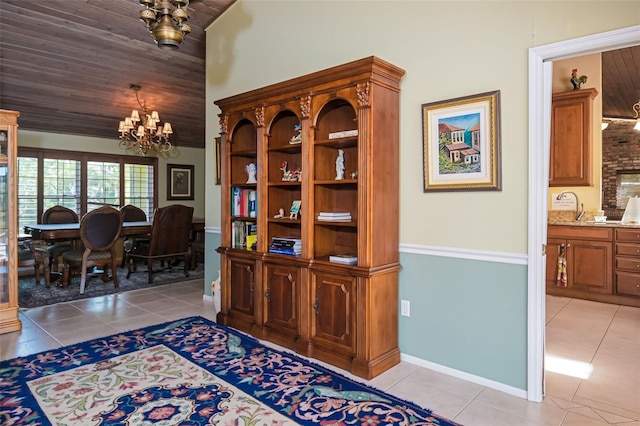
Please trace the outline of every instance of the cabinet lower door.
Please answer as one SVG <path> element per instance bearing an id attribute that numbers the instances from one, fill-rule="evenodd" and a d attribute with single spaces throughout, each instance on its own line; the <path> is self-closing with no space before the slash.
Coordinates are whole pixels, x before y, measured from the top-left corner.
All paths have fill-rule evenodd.
<path id="1" fill-rule="evenodd" d="M 268 264 L 264 264 L 264 309 L 264 325 L 269 328 L 289 330 L 297 335 L 298 324 L 297 305 L 299 286 L 299 268 L 289 266 Z"/>
<path id="2" fill-rule="evenodd" d="M 356 325 L 356 302 L 355 279 L 343 276 L 319 272 L 313 274 L 311 298 L 313 305 L 311 324 L 311 340 L 316 343 L 327 344 L 353 352 L 355 344 L 354 340 Z"/>
<path id="3" fill-rule="evenodd" d="M 605 242 L 586 241 L 576 240 L 567 240 L 568 256 L 567 260 L 568 276 L 569 285 L 572 289 L 588 291 L 593 293 L 612 294 L 612 257 L 611 242 Z"/>
<path id="4" fill-rule="evenodd" d="M 230 264 L 231 273 L 230 276 L 230 284 L 229 288 L 230 294 L 230 303 L 229 310 L 235 317 L 239 316 L 245 320 L 253 322 L 254 312 L 255 271 L 255 264 L 253 261 L 241 259 L 231 259 Z"/>

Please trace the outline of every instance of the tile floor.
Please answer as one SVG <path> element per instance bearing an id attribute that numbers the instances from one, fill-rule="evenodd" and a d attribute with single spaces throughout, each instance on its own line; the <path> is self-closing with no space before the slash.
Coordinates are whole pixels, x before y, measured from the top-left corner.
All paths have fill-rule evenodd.
<path id="1" fill-rule="evenodd" d="M 534 403 L 485 387 L 404 362 L 366 383 L 434 410 L 438 414 L 467 426 L 600 426 L 608 424 L 627 426 L 640 426 L 640 309 L 548 296 L 547 301 L 547 364 L 549 369 L 572 373 L 579 377 L 547 371 L 547 396 L 542 403 Z M 0 361 L 119 332 L 193 315 L 215 320 L 215 308 L 212 302 L 202 299 L 203 280 L 199 279 L 183 283 L 179 286 L 163 286 L 45 307 L 22 310 L 23 331 L 0 335 Z"/>

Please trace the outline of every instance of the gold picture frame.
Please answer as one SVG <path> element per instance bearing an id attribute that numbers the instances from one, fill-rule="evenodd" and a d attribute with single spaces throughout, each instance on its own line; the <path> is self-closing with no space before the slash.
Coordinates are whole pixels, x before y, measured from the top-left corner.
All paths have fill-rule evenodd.
<path id="1" fill-rule="evenodd" d="M 500 90 L 488 92 L 442 101 L 422 104 L 424 184 L 424 192 L 437 191 L 460 191 L 501 190 L 500 116 Z"/>

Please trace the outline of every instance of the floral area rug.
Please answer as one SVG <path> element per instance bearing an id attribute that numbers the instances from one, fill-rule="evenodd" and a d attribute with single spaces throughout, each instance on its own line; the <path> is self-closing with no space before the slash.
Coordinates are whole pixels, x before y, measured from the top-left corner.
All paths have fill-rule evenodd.
<path id="1" fill-rule="evenodd" d="M 196 269 L 189 271 L 189 277 L 185 277 L 182 265 L 153 274 L 153 282 L 149 284 L 145 266 L 140 267 L 140 272 L 132 273 L 129 279 L 126 278 L 127 268 L 118 268 L 119 287 L 115 288 L 113 281 L 103 282 L 100 276 L 88 277 L 84 294 L 80 295 L 80 277 L 72 278 L 69 286 L 65 288 L 57 287 L 52 283 L 51 287 L 47 289 L 42 278 L 40 283 L 36 284 L 34 275 L 19 278 L 18 304 L 22 308 L 30 308 L 58 303 L 123 292 L 196 279 L 204 277 L 204 264 L 199 264 Z"/>
<path id="2" fill-rule="evenodd" d="M 353 381 L 330 370 L 289 353 L 277 351 L 261 344 L 255 339 L 200 317 L 192 317 L 94 340 L 0 363 L 0 425 L 11 425 L 221 425 L 433 425 L 452 426 L 456 424 L 411 403 Z"/>

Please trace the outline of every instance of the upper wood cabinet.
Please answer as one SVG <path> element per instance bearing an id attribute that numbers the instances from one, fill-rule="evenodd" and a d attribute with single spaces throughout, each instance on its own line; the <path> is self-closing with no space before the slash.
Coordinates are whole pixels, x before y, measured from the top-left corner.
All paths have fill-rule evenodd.
<path id="1" fill-rule="evenodd" d="M 219 322 L 341 367 L 361 377 L 370 378 L 399 363 L 398 335 L 399 207 L 399 114 L 401 69 L 376 57 L 370 57 L 216 101 L 221 110 L 221 248 L 221 309 L 217 317 Z M 332 262 L 331 255 L 351 255 L 358 258 L 355 265 Z M 290 215 L 292 205 L 300 205 L 300 211 Z M 255 178 L 248 172 L 256 169 Z"/>
<path id="2" fill-rule="evenodd" d="M 585 89 L 553 94 L 551 125 L 550 163 L 549 186 L 591 186 L 592 149 L 593 99 L 599 94 L 595 88 Z"/>
<path id="3" fill-rule="evenodd" d="M 21 329 L 21 322 L 18 313 L 18 281 L 17 270 L 18 264 L 17 247 L 18 243 L 17 222 L 17 127 L 17 120 L 19 113 L 15 111 L 0 110 L 0 333 L 16 331 Z"/>

